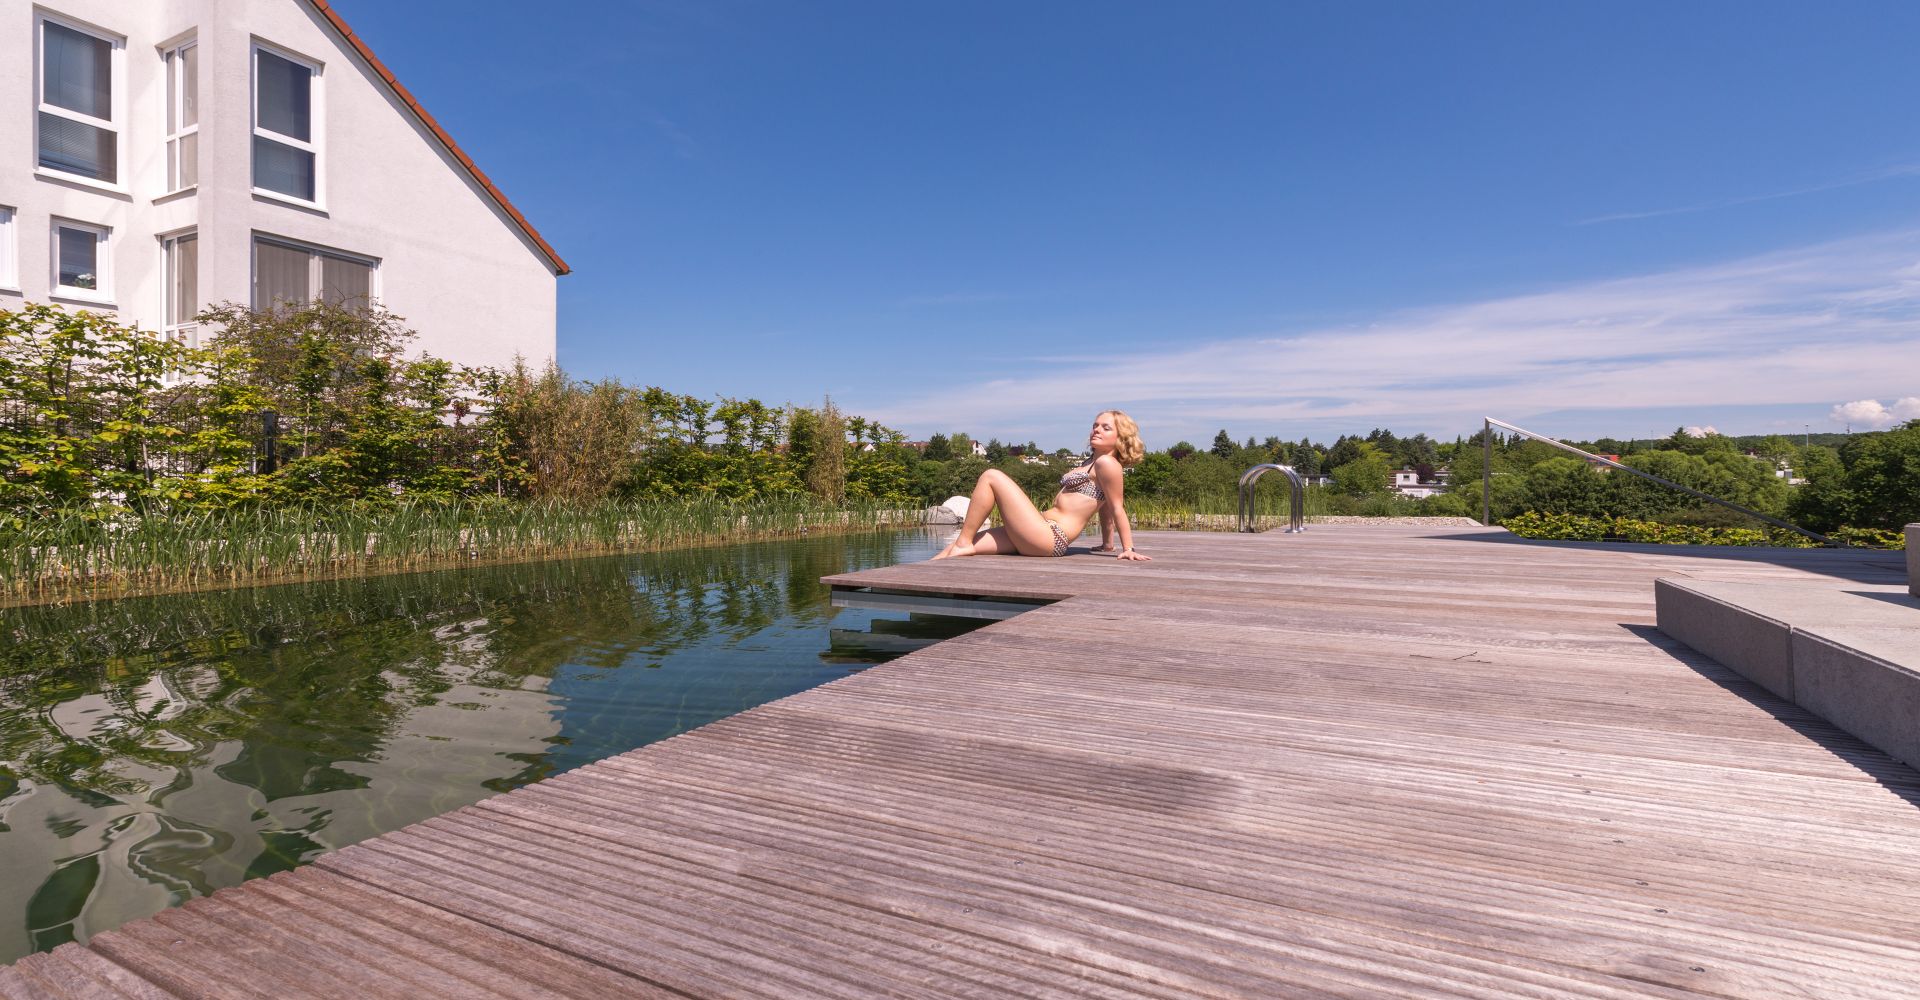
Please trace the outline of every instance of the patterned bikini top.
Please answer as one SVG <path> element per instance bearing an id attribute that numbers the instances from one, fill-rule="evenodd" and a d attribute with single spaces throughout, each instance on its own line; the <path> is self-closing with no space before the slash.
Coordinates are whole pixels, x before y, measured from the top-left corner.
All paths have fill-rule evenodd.
<path id="1" fill-rule="evenodd" d="M 1060 492 L 1065 493 L 1076 493 L 1104 503 L 1104 492 L 1093 477 L 1091 464 L 1085 470 L 1075 469 L 1065 474 L 1060 481 Z"/>

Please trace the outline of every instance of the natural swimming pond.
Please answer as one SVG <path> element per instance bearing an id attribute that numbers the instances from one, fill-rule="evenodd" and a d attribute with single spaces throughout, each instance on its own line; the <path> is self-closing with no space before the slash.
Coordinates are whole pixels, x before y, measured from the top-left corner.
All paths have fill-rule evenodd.
<path id="1" fill-rule="evenodd" d="M 821 575 L 926 558 L 939 548 L 931 531 L 822 538 L 49 607 L 0 609 L 0 963 L 94 933 L 230 884 L 300 865 L 322 853 L 808 688 L 985 622 L 831 608 Z"/>

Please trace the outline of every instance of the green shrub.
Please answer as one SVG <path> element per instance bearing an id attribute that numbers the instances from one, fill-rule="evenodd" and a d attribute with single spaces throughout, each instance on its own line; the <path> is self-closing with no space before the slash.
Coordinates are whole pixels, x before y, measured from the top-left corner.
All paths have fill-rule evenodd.
<path id="1" fill-rule="evenodd" d="M 1503 525 L 1517 535 L 1533 539 L 1592 541 L 1615 540 L 1640 543 L 1727 546 L 1762 546 L 1776 544 L 1768 532 L 1752 528 L 1708 527 L 1625 518 L 1605 518 L 1571 514 L 1530 512 L 1503 520 Z"/>

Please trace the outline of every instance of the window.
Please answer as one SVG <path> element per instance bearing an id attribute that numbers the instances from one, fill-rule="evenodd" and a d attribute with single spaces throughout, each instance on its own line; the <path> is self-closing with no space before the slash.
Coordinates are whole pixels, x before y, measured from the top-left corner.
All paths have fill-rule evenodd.
<path id="1" fill-rule="evenodd" d="M 119 139 L 114 110 L 121 42 L 42 16 L 39 20 L 41 51 L 37 116 L 38 165 L 46 169 L 111 184 L 119 183 Z"/>
<path id="2" fill-rule="evenodd" d="M 20 286 L 17 270 L 17 255 L 14 225 L 14 209 L 0 205 L 0 288 L 18 290 Z"/>
<path id="3" fill-rule="evenodd" d="M 198 347 L 196 316 L 201 310 L 198 294 L 197 273 L 197 233 L 189 233 L 163 239 L 164 279 L 163 330 L 170 339 L 191 347 Z"/>
<path id="4" fill-rule="evenodd" d="M 172 192 L 194 187 L 197 183 L 198 97 L 198 54 L 196 44 L 189 42 L 165 53 L 166 97 L 166 141 L 167 191 Z"/>
<path id="5" fill-rule="evenodd" d="M 52 225 L 52 255 L 54 295 L 104 302 L 110 300 L 110 283 L 106 269 L 109 262 L 106 246 L 110 231 L 104 227 L 56 219 Z"/>
<path id="6" fill-rule="evenodd" d="M 318 145 L 315 126 L 317 68 L 258 46 L 254 50 L 254 98 L 252 164 L 254 188 L 311 203 L 318 202 Z"/>
<path id="7" fill-rule="evenodd" d="M 265 310 L 283 304 L 302 304 L 315 299 L 335 305 L 368 306 L 375 302 L 374 280 L 378 262 L 369 259 L 267 238 L 255 238 L 253 308 Z"/>

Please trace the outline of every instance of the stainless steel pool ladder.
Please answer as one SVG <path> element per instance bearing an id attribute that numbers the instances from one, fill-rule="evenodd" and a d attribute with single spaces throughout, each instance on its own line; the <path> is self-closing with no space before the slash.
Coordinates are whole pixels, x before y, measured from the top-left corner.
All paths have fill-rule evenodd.
<path id="1" fill-rule="evenodd" d="M 1263 464 L 1250 467 L 1239 480 L 1239 506 L 1237 532 L 1253 532 L 1257 530 L 1254 503 L 1254 487 L 1261 476 L 1270 471 L 1278 471 L 1286 475 L 1290 490 L 1290 502 L 1289 525 L 1285 533 L 1305 532 L 1304 517 L 1305 484 L 1302 476 L 1289 466 L 1277 464 Z"/>

